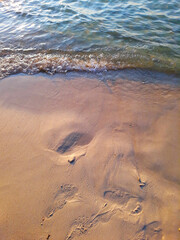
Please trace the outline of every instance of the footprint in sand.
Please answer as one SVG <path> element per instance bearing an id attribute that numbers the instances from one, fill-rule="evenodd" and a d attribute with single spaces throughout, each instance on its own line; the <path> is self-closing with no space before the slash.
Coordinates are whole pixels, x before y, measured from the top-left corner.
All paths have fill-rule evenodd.
<path id="1" fill-rule="evenodd" d="M 137 232 L 135 238 L 132 239 L 135 240 L 143 240 L 145 239 L 158 240 L 162 239 L 162 230 L 160 226 L 161 226 L 160 222 L 156 221 L 154 221 L 150 223 L 143 226 L 141 230 Z"/>
<path id="2" fill-rule="evenodd" d="M 120 189 L 111 189 L 104 192 L 104 197 L 109 200 L 113 202 L 117 203 L 121 205 L 127 204 L 127 202 L 131 199 L 136 199 L 141 202 L 142 200 L 142 198 L 138 196 L 132 194 L 128 192 L 123 190 L 124 189 L 118 188 Z"/>
<path id="3" fill-rule="evenodd" d="M 53 216 L 58 210 L 63 208 L 68 201 L 69 200 L 71 200 L 77 192 L 79 190 L 76 187 L 70 184 L 63 184 L 65 185 L 61 185 L 57 192 L 55 193 L 52 204 L 51 205 L 46 211 L 46 217 L 49 218 Z"/>
<path id="4" fill-rule="evenodd" d="M 105 198 L 111 202 L 114 203 L 118 204 L 120 209 L 124 212 L 129 212 L 129 215 L 134 216 L 132 215 L 136 216 L 142 213 L 142 204 L 143 198 L 134 194 L 130 193 L 126 191 L 121 188 L 117 188 L 119 189 L 114 189 L 108 190 L 104 192 L 104 198 Z"/>
<path id="5" fill-rule="evenodd" d="M 105 211 L 103 209 L 105 208 L 103 207 L 98 213 L 94 214 L 88 218 L 89 217 L 81 217 L 76 220 L 75 221 L 66 239 L 67 240 L 73 239 L 75 237 L 79 237 L 79 236 L 87 233 L 88 231 L 99 223 L 108 222 L 114 214 L 118 211 L 117 209 L 111 210 L 110 209 Z"/>

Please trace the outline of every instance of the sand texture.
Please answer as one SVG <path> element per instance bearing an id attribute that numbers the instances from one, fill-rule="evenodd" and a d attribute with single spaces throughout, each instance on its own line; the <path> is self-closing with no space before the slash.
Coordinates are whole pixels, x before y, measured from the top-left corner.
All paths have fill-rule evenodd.
<path id="1" fill-rule="evenodd" d="M 179 113 L 180 105 L 180 88 L 161 84 L 147 84 L 119 79 L 115 81 L 110 80 L 105 83 L 95 78 L 79 77 L 70 78 L 59 76 L 54 77 L 40 76 L 20 76 L 16 75 L 0 81 L 0 240 L 128 240 L 178 240 L 180 236 L 179 227 L 180 217 L 180 117 Z"/>

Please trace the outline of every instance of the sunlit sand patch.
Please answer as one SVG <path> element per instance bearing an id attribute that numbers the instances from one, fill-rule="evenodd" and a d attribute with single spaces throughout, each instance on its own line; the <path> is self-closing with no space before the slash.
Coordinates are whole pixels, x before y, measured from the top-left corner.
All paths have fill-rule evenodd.
<path id="1" fill-rule="evenodd" d="M 91 80 L 78 78 L 65 80 L 58 77 L 56 82 L 46 77 L 33 77 L 17 76 L 0 81 L 0 105 L 1 115 L 0 122 L 1 146 L 0 150 L 1 160 L 0 175 L 1 179 L 0 198 L 1 211 L 0 218 L 0 232 L 4 239 L 60 239 L 108 239 L 119 240 L 119 236 L 123 236 L 123 240 L 129 239 L 138 240 L 146 239 L 159 240 L 177 239 L 178 227 L 179 195 L 179 176 L 177 171 L 179 151 L 178 121 L 179 97 L 179 88 L 163 85 L 144 84 L 125 80 L 116 80 L 113 85 L 109 84 L 110 92 L 105 84 L 101 83 L 96 79 Z M 19 227 L 23 225 L 23 229 Z"/>

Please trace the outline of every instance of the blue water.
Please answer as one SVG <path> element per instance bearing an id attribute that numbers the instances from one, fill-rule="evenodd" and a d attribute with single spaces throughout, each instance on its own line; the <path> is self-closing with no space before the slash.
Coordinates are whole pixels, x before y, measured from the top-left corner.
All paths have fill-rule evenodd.
<path id="1" fill-rule="evenodd" d="M 12 73 L 21 72 L 31 73 L 42 72 L 47 72 L 52 73 L 73 70 L 99 71 L 110 70 L 117 70 L 127 68 L 137 68 L 157 70 L 161 72 L 180 73 L 180 1 L 176 0 L 169 1 L 165 0 L 90 0 L 44 0 L 40 1 L 34 0 L 0 0 L 0 76 L 2 77 Z"/>

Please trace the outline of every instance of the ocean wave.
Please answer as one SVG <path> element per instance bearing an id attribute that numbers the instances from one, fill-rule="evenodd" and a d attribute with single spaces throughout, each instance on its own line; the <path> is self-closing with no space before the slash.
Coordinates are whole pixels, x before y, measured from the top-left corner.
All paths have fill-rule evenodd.
<path id="1" fill-rule="evenodd" d="M 50 74 L 60 73 L 70 71 L 88 71 L 92 72 L 113 70 L 117 70 L 129 68 L 136 68 L 153 70 L 170 73 L 179 74 L 180 72 L 180 59 L 173 59 L 166 57 L 160 55 L 156 56 L 146 52 L 138 52 L 136 51 L 128 52 L 124 50 L 113 52 L 66 52 L 55 50 L 44 50 L 40 51 L 34 50 L 11 50 L 5 49 L 0 52 L 0 78 L 13 74 L 18 73 L 37 74 L 35 73 L 44 72 Z"/>

